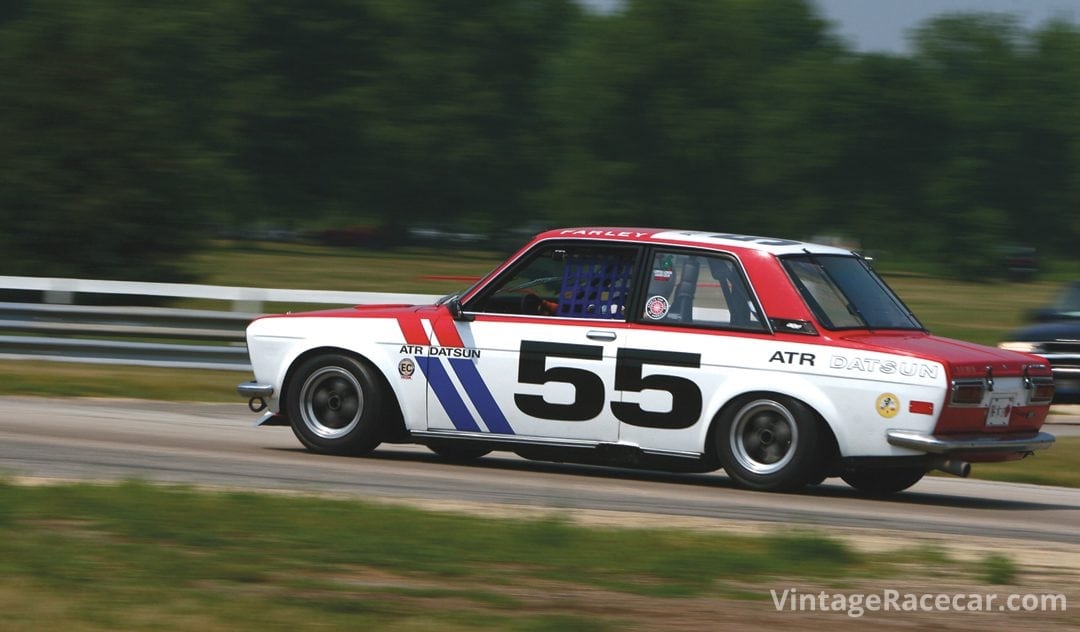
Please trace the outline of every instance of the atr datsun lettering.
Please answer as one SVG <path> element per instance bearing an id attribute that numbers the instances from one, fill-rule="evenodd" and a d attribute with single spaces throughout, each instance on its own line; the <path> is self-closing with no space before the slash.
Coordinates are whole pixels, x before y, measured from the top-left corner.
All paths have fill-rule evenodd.
<path id="1" fill-rule="evenodd" d="M 815 354 L 810 353 L 783 351 L 775 351 L 768 362 L 777 362 L 785 364 L 792 364 L 815 366 Z"/>
<path id="2" fill-rule="evenodd" d="M 897 374 L 909 377 L 931 378 L 936 379 L 939 373 L 939 366 L 919 362 L 909 361 L 882 360 L 875 358 L 864 358 L 833 355 L 829 362 L 829 368 L 868 373 L 879 373 L 887 375 Z"/>
<path id="3" fill-rule="evenodd" d="M 443 347 L 433 346 L 428 348 L 426 354 L 422 345 L 402 345 L 399 350 L 400 354 L 420 356 L 424 355 L 438 357 L 477 359 L 481 357 L 481 351 L 477 349 L 458 347 Z"/>

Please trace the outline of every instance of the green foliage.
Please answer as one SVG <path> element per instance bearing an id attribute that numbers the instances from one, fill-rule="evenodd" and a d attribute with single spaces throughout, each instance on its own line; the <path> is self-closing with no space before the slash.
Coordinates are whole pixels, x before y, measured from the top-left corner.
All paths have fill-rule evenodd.
<path id="1" fill-rule="evenodd" d="M 987 556 L 981 561 L 980 566 L 984 581 L 994 585 L 1015 584 L 1019 571 L 1016 565 L 1009 557 L 999 554 L 992 554 Z"/>
<path id="2" fill-rule="evenodd" d="M 90 4 L 65 0 L 44 0 L 32 3 L 23 15 L 0 24 L 0 138 L 4 139 L 0 155 L 0 248 L 6 253 L 0 268 L 5 273 L 158 279 L 177 279 L 177 260 L 192 249 L 202 229 L 203 210 L 210 208 L 220 179 L 215 173 L 219 165 L 209 143 L 221 112 L 216 106 L 221 77 L 215 54 L 223 46 L 214 23 L 224 16 L 209 12 L 215 2 L 185 3 L 182 8 L 158 8 L 118 2 Z"/>
<path id="3" fill-rule="evenodd" d="M 315 0 L 311 2 L 212 0 L 150 5 L 128 1 L 18 0 L 0 5 L 0 171 L 1 273 L 163 279 L 181 278 L 180 260 L 199 247 L 210 226 L 294 228 L 378 224 L 391 239 L 416 224 L 455 224 L 494 232 L 536 221 L 557 225 L 598 223 L 680 226 L 805 238 L 831 233 L 854 237 L 869 251 L 920 256 L 934 269 L 971 279 L 991 277 L 999 268 L 996 245 L 1034 245 L 1043 255 L 1074 257 L 1080 227 L 1080 28 L 1060 20 L 1027 32 L 1014 18 L 976 14 L 941 15 L 916 29 L 911 56 L 853 53 L 834 37 L 814 4 L 806 0 L 751 2 L 740 0 L 629 0 L 615 13 L 588 14 L 574 0 L 465 2 L 460 0 Z"/>

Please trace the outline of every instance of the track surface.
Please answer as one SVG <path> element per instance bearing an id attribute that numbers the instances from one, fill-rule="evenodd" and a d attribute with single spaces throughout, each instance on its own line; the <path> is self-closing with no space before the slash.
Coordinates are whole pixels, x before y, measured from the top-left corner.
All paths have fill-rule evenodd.
<path id="1" fill-rule="evenodd" d="M 895 529 L 917 533 L 1002 537 L 1080 544 L 1080 490 L 935 477 L 928 477 L 908 491 L 886 501 L 861 498 L 836 478 L 799 494 L 768 494 L 735 489 L 723 474 L 687 475 L 532 462 L 498 452 L 471 465 L 448 465 L 420 446 L 385 446 L 366 458 L 325 457 L 305 452 L 287 428 L 252 428 L 254 417 L 243 404 L 188 404 L 117 400 L 0 397 L 0 475 L 84 480 L 141 480 L 262 489 L 332 492 L 361 496 L 522 505 L 543 508 L 612 510 L 671 516 L 693 516 L 766 523 Z M 1071 424 L 1047 427 L 1052 434 L 1076 435 L 1080 428 Z"/>

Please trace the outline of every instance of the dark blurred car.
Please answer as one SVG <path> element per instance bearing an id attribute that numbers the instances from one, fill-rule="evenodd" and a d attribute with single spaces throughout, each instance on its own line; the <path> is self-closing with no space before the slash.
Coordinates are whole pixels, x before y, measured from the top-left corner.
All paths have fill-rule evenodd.
<path id="1" fill-rule="evenodd" d="M 1080 403 L 1080 281 L 1074 281 L 1066 286 L 1051 304 L 1036 311 L 1033 316 L 1036 323 L 1011 332 L 998 346 L 1005 349 L 1029 352 L 1046 357 L 1052 367 L 1056 390 L 1053 402 L 1057 404 L 1068 403 Z"/>

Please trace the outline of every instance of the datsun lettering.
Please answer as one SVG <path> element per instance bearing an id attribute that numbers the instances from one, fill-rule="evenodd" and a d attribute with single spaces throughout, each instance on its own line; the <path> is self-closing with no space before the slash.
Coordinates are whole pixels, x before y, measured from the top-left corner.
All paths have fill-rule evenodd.
<path id="1" fill-rule="evenodd" d="M 701 472 L 722 469 L 736 485 L 759 490 L 793 490 L 837 476 L 864 493 L 887 494 L 907 489 L 934 468 L 966 476 L 972 463 L 1015 460 L 1050 446 L 1055 438 L 1041 431 L 1055 389 L 1049 365 L 1039 356 L 932 336 L 862 256 L 843 249 L 769 237 L 643 228 L 585 227 L 543 232 L 474 286 L 429 305 L 382 305 L 262 317 L 249 324 L 246 336 L 255 378 L 237 387 L 266 425 L 289 425 L 303 446 L 318 453 L 363 455 L 386 443 L 419 443 L 450 461 L 477 459 L 493 451 L 511 451 L 525 458 Z"/>

